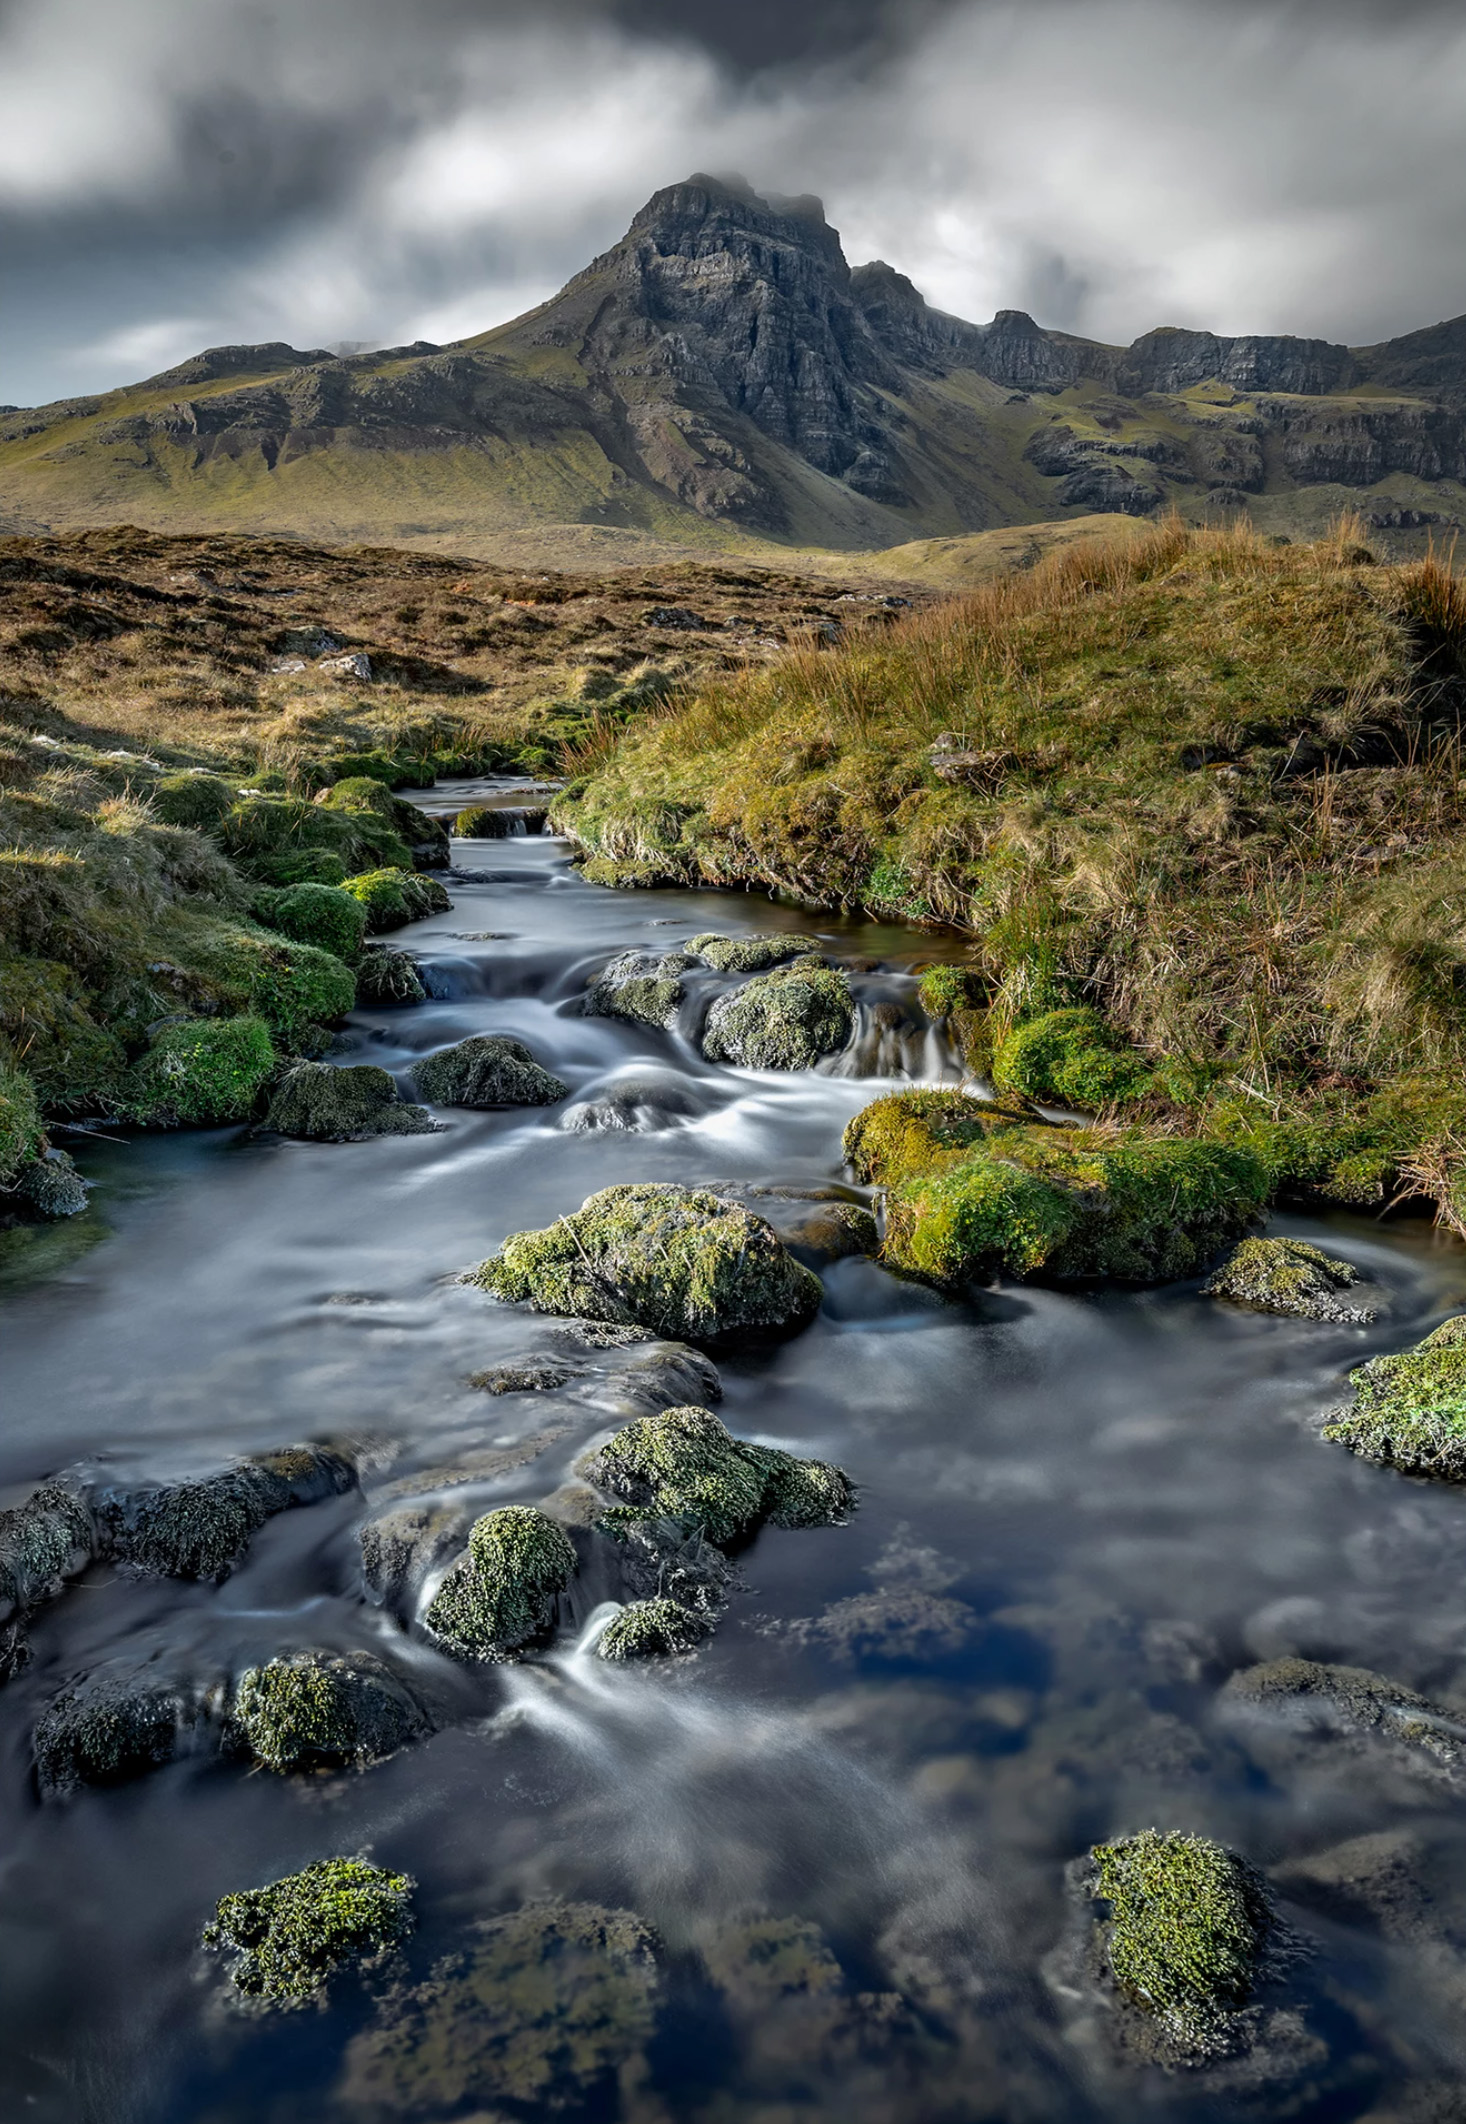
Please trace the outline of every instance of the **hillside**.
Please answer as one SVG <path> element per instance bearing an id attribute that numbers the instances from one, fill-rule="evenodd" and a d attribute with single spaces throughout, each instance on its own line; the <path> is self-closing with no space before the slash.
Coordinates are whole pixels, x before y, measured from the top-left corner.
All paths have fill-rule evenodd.
<path id="1" fill-rule="evenodd" d="M 1101 512 L 1143 518 L 1173 505 L 1192 521 L 1245 511 L 1270 534 L 1319 536 L 1343 503 L 1355 503 L 1386 550 L 1407 553 L 1466 507 L 1466 319 L 1359 350 L 1315 340 L 1160 330 L 1120 349 L 1045 330 L 1017 311 L 977 327 L 931 310 L 908 280 L 880 262 L 851 269 L 817 200 L 764 200 L 739 183 L 696 177 L 655 195 L 620 242 L 530 315 L 449 347 L 417 345 L 343 358 L 279 344 L 218 348 L 128 389 L 0 416 L 0 527 L 22 532 L 130 522 L 161 531 L 222 529 L 468 553 L 510 564 L 591 568 L 733 552 L 777 564 L 782 548 L 874 550 Z"/>

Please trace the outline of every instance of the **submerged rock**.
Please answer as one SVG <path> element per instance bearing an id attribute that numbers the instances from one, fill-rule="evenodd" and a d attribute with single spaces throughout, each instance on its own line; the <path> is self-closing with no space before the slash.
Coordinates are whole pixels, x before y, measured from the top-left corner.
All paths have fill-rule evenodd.
<path id="1" fill-rule="evenodd" d="M 636 1420 L 582 1460 L 577 1471 L 592 1483 L 636 1508 L 677 1521 L 720 1545 L 748 1533 L 766 1521 L 785 1528 L 840 1524 L 848 1515 L 854 1499 L 853 1486 L 840 1468 L 736 1440 L 710 1409 L 690 1405 Z"/>
<path id="2" fill-rule="evenodd" d="M 596 1652 L 602 1659 L 619 1663 L 643 1658 L 665 1656 L 690 1651 L 707 1631 L 703 1618 L 670 1597 L 661 1596 L 627 1606 L 607 1624 L 596 1643 Z"/>
<path id="3" fill-rule="evenodd" d="M 307 1651 L 276 1658 L 241 1675 L 232 1712 L 241 1737 L 259 1762 L 280 1773 L 378 1761 L 427 1731 L 428 1721 L 409 1687 L 373 1654 L 362 1651 L 340 1654 Z"/>
<path id="4" fill-rule="evenodd" d="M 705 933 L 688 940 L 686 953 L 694 954 L 719 973 L 755 974 L 789 959 L 820 952 L 819 939 L 795 935 L 777 936 L 733 936 Z"/>
<path id="5" fill-rule="evenodd" d="M 753 1068 L 786 1071 L 812 1068 L 822 1057 L 844 1049 L 854 1028 L 855 1013 L 848 980 L 842 972 L 822 967 L 793 966 L 749 980 L 743 987 L 717 999 L 709 1013 L 701 1045 L 708 1058 Z"/>
<path id="6" fill-rule="evenodd" d="M 240 1993 L 288 2008 L 306 2004 L 338 1971 L 378 1963 L 411 1934 L 413 1878 L 372 1866 L 360 1858 L 334 1858 L 315 1863 L 268 1886 L 224 1895 L 203 1935 L 203 1945 L 230 1954 L 229 1976 Z"/>
<path id="7" fill-rule="evenodd" d="M 135 1778 L 174 1759 L 200 1715 L 199 1693 L 149 1662 L 114 1660 L 62 1690 L 39 1715 L 33 1737 L 33 1756 L 38 1785 L 44 1797 L 62 1797 L 79 1787 L 112 1785 Z"/>
<path id="8" fill-rule="evenodd" d="M 617 1511 L 606 1515 L 598 1501 L 589 1517 L 614 1544 L 622 1593 L 634 1602 L 653 1602 L 664 1597 L 698 1616 L 711 1617 L 724 1605 L 736 1575 L 728 1558 L 697 1529 L 690 1530 L 680 1520 Z"/>
<path id="9" fill-rule="evenodd" d="M 707 1403 L 722 1400 L 723 1387 L 716 1365 L 702 1352 L 679 1342 L 657 1341 L 640 1349 L 604 1375 L 592 1392 L 596 1401 L 650 1414 L 693 1401 Z"/>
<path id="10" fill-rule="evenodd" d="M 1207 1838 L 1149 1830 L 1093 1849 L 1081 1876 L 1083 1888 L 1109 1911 L 1096 1928 L 1095 1957 L 1132 2023 L 1124 2033 L 1131 2046 L 1163 2063 L 1197 2064 L 1244 2047 L 1250 2033 L 1242 2016 L 1264 1974 L 1274 1921 L 1262 1877 L 1233 1853 Z"/>
<path id="11" fill-rule="evenodd" d="M 419 1095 L 435 1104 L 485 1109 L 498 1107 L 550 1105 L 569 1096 L 566 1084 L 536 1063 L 527 1045 L 515 1038 L 499 1035 L 472 1036 L 413 1065 L 411 1074 Z"/>
<path id="12" fill-rule="evenodd" d="M 358 1533 L 365 1593 L 370 1601 L 405 1616 L 414 1610 L 418 1591 L 435 1568 L 462 1550 L 476 1515 L 473 1507 L 462 1503 L 430 1502 L 400 1504 L 364 1522 Z"/>
<path id="13" fill-rule="evenodd" d="M 303 1446 L 241 1461 L 205 1477 L 143 1484 L 127 1489 L 99 1485 L 88 1493 L 103 1555 L 140 1574 L 218 1581 L 227 1576 L 246 1550 L 255 1532 L 272 1516 L 293 1506 L 312 1504 L 355 1487 L 356 1471 L 342 1454 L 329 1447 Z"/>
<path id="14" fill-rule="evenodd" d="M 469 1382 L 474 1388 L 497 1395 L 513 1393 L 555 1391 L 586 1376 L 582 1369 L 572 1365 L 530 1358 L 507 1362 L 472 1375 Z"/>
<path id="15" fill-rule="evenodd" d="M 547 1634 L 553 1624 L 556 1598 L 576 1574 L 576 1553 L 564 1530 L 532 1506 L 512 1506 L 493 1511 L 474 1522 L 466 1557 L 448 1572 L 427 1611 L 425 1622 L 450 1652 L 469 1660 L 503 1661 Z"/>
<path id="16" fill-rule="evenodd" d="M 687 953 L 651 954 L 632 950 L 620 955 L 597 976 L 587 991 L 586 1015 L 615 1016 L 663 1030 L 671 1025 L 685 996 L 680 976 L 696 963 Z"/>
<path id="17" fill-rule="evenodd" d="M 298 1062 L 282 1077 L 268 1108 L 264 1126 L 284 1135 L 307 1140 L 334 1142 L 358 1141 L 375 1135 L 429 1133 L 436 1125 L 423 1107 L 402 1101 L 388 1071 L 371 1065 L 335 1067 L 320 1062 Z"/>
<path id="18" fill-rule="evenodd" d="M 1366 1324 L 1377 1318 L 1376 1308 L 1347 1306 L 1337 1294 L 1360 1281 L 1359 1271 L 1350 1263 L 1329 1256 L 1311 1243 L 1285 1238 L 1251 1238 L 1241 1241 L 1204 1286 L 1202 1294 L 1222 1298 L 1259 1311 L 1341 1323 Z"/>
<path id="19" fill-rule="evenodd" d="M 410 953 L 378 944 L 365 946 L 357 967 L 357 1004 L 361 1007 L 385 1007 L 390 1005 L 419 1003 L 426 1000 L 427 991 L 418 971 L 417 962 Z"/>
<path id="20" fill-rule="evenodd" d="M 1343 1444 L 1361 1457 L 1412 1474 L 1452 1481 L 1466 1481 L 1466 1314 L 1448 1319 L 1413 1350 L 1376 1357 L 1349 1374 L 1356 1400 L 1323 1429 L 1324 1439 Z"/>
<path id="21" fill-rule="evenodd" d="M 559 1125 L 571 1134 L 604 1131 L 644 1133 L 662 1131 L 715 1110 L 724 1100 L 722 1094 L 671 1069 L 642 1068 L 619 1076 L 593 1098 L 584 1099 L 565 1111 Z"/>
<path id="22" fill-rule="evenodd" d="M 712 1190 L 725 1199 L 746 1204 L 767 1221 L 785 1245 L 822 1262 L 876 1254 L 880 1244 L 879 1228 L 870 1210 L 832 1189 L 720 1183 Z"/>
<path id="23" fill-rule="evenodd" d="M 348 2046 L 345 2099 L 371 2111 L 412 2117 L 460 2111 L 470 2103 L 486 2124 L 502 2102 L 539 2117 L 581 2107 L 612 2088 L 654 2033 L 659 1991 L 655 1935 L 633 1913 L 589 1904 L 553 1901 L 529 1906 L 476 1927 L 471 1945 L 439 1962 L 423 1985 L 395 1995 L 381 2010 L 378 2021 Z"/>
<path id="24" fill-rule="evenodd" d="M 748 1335 L 787 1335 L 807 1325 L 822 1300 L 819 1279 L 793 1259 L 764 1220 L 705 1191 L 672 1185 L 641 1184 L 604 1189 L 547 1230 L 514 1234 L 472 1279 L 502 1298 L 529 1302 L 541 1311 L 585 1316 L 624 1325 L 640 1325 L 673 1339 L 713 1345 Z"/>
<path id="25" fill-rule="evenodd" d="M 63 1579 L 79 1574 L 93 1558 L 96 1541 L 92 1515 L 81 1500 L 65 1488 L 47 1484 L 38 1489 L 19 1506 L 0 1512 L 0 1621 L 55 1597 Z"/>
<path id="26" fill-rule="evenodd" d="M 1299 1740 L 1356 1748 L 1360 1743 L 1390 1746 L 1407 1767 L 1457 1785 L 1466 1778 L 1466 1714 L 1454 1713 L 1382 1675 L 1365 1669 L 1284 1657 L 1233 1674 L 1221 1692 L 1220 1705 L 1224 1712 L 1274 1723 Z"/>

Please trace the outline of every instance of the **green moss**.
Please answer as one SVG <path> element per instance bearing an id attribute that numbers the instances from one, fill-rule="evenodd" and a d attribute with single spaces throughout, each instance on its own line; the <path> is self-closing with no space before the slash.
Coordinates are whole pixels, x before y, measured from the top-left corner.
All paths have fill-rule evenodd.
<path id="1" fill-rule="evenodd" d="M 347 875 L 348 865 L 340 854 L 328 849 L 309 849 L 294 853 L 258 856 L 250 862 L 250 873 L 263 885 L 281 888 L 299 884 L 342 885 Z"/>
<path id="2" fill-rule="evenodd" d="M 360 898 L 336 885 L 302 882 L 285 888 L 268 890 L 257 897 L 254 910 L 258 919 L 300 943 L 319 947 L 346 963 L 354 963 L 359 956 L 367 922 L 367 911 Z"/>
<path id="3" fill-rule="evenodd" d="M 422 1712 L 407 1688 L 375 1656 L 360 1652 L 341 1655 L 307 1652 L 277 1658 L 240 1676 L 233 1713 L 244 1740 L 258 1761 L 278 1773 L 372 1762 L 388 1756 L 426 1730 Z"/>
<path id="4" fill-rule="evenodd" d="M 576 1573 L 576 1552 L 562 1528 L 532 1506 L 511 1506 L 494 1511 L 474 1522 L 466 1558 L 447 1573 L 424 1618 L 448 1650 L 468 1660 L 504 1661 L 548 1632 L 553 1622 L 555 1599 Z"/>
<path id="5" fill-rule="evenodd" d="M 369 775 L 354 774 L 335 782 L 318 795 L 316 801 L 319 806 L 332 810 L 372 812 L 390 822 L 394 817 L 397 804 L 385 780 Z"/>
<path id="6" fill-rule="evenodd" d="M 197 1479 L 145 1484 L 133 1489 L 101 1488 L 91 1499 L 100 1553 L 138 1573 L 216 1582 L 226 1578 L 245 1553 L 254 1534 L 271 1516 L 297 1505 L 308 1505 L 351 1488 L 357 1478 L 349 1462 L 327 1447 L 302 1447 L 283 1454 L 256 1456 Z"/>
<path id="7" fill-rule="evenodd" d="M 1359 1272 L 1347 1262 L 1329 1256 L 1311 1244 L 1299 1240 L 1250 1238 L 1241 1242 L 1203 1288 L 1203 1294 L 1218 1297 L 1262 1311 L 1298 1317 L 1364 1324 L 1377 1316 L 1372 1308 L 1349 1307 L 1341 1302 L 1337 1293 L 1359 1282 Z"/>
<path id="8" fill-rule="evenodd" d="M 427 1982 L 386 2002 L 375 2025 L 353 2041 L 348 2052 L 344 2096 L 368 2113 L 410 2117 L 460 2113 L 469 2105 L 486 2120 L 505 2111 L 542 2118 L 566 2112 L 609 2115 L 618 2077 L 624 2082 L 654 2030 L 659 1989 L 654 1934 L 630 1912 L 559 1901 L 531 1905 L 480 1926 L 471 1945 L 437 1964 Z"/>
<path id="9" fill-rule="evenodd" d="M 54 1485 L 44 1485 L 18 1506 L 0 1512 L 0 1612 L 23 1611 L 55 1595 L 63 1578 L 74 1575 L 92 1560 L 96 1540 L 91 1515 L 76 1496 Z"/>
<path id="10" fill-rule="evenodd" d="M 1181 2047 L 1203 2053 L 1215 2047 L 1229 2017 L 1248 2004 L 1257 1982 L 1270 1924 L 1265 1897 L 1252 1871 L 1222 1846 L 1201 1837 L 1150 1830 L 1094 1849 L 1094 1895 L 1110 1905 L 1103 1952 L 1116 1989 L 1133 2005 L 1162 2022 Z"/>
<path id="11" fill-rule="evenodd" d="M 835 969 L 792 967 L 751 979 L 741 988 L 717 1000 L 710 1011 L 703 1037 L 703 1052 L 711 1059 L 754 1068 L 779 1070 L 810 1069 L 823 1056 L 839 1052 L 848 1042 L 854 1025 L 854 1008 L 847 977 Z"/>
<path id="12" fill-rule="evenodd" d="M 603 1659 L 618 1663 L 650 1657 L 663 1657 L 691 1651 L 705 1633 L 706 1625 L 702 1618 L 669 1598 L 657 1598 L 625 1606 L 607 1625 L 596 1642 L 596 1653 Z"/>
<path id="13" fill-rule="evenodd" d="M 51 1114 L 109 1110 L 119 1096 L 126 1069 L 126 1052 L 114 1033 L 98 1023 L 84 986 L 73 970 L 53 960 L 24 956 L 0 957 L 0 1039 L 24 1065 L 43 1110 Z"/>
<path id="14" fill-rule="evenodd" d="M 528 1301 L 541 1311 L 645 1327 L 668 1338 L 711 1344 L 751 1335 L 788 1334 L 806 1326 L 818 1308 L 823 1290 L 817 1278 L 794 1260 L 762 1218 L 706 1192 L 669 1185 L 642 1184 L 605 1189 L 547 1230 L 515 1234 L 474 1275 L 483 1288 L 512 1301 Z"/>
<path id="15" fill-rule="evenodd" d="M 380 1135 L 429 1133 L 435 1125 L 423 1107 L 400 1100 L 395 1082 L 387 1071 L 371 1065 L 337 1067 L 305 1061 L 295 1064 L 279 1081 L 269 1106 L 265 1125 L 283 1135 L 323 1142 L 348 1142 Z"/>
<path id="16" fill-rule="evenodd" d="M 411 866 L 410 846 L 389 821 L 368 808 L 338 809 L 293 797 L 260 795 L 240 798 L 218 827 L 218 838 L 225 851 L 249 868 L 260 860 L 293 857 L 318 849 L 334 854 L 355 870 L 369 864 Z"/>
<path id="17" fill-rule="evenodd" d="M 1324 1429 L 1324 1438 L 1343 1444 L 1363 1458 L 1413 1474 L 1455 1481 L 1466 1480 L 1466 1335 L 1452 1319 L 1412 1350 L 1374 1358 L 1349 1374 L 1355 1394 L 1354 1404 Z"/>
<path id="18" fill-rule="evenodd" d="M 413 860 L 448 863 L 450 838 L 442 824 L 406 801 L 393 796 L 383 782 L 371 776 L 352 776 L 323 791 L 316 799 L 317 809 L 348 815 L 357 822 L 357 832 L 376 835 L 381 861 L 393 861 L 387 837 L 409 850 L 409 869 Z M 369 818 L 373 824 L 368 828 L 363 822 Z"/>
<path id="19" fill-rule="evenodd" d="M 383 868 L 346 879 L 344 889 L 358 900 L 366 910 L 366 927 L 371 934 L 378 934 L 433 913 L 446 911 L 453 905 L 446 889 L 438 880 L 405 868 Z"/>
<path id="20" fill-rule="evenodd" d="M 259 1017 L 241 1016 L 221 1019 L 196 1019 L 164 1026 L 132 1071 L 128 1091 L 128 1108 L 135 1119 L 154 1125 L 219 1125 L 248 1120 L 277 1060 L 268 1025 Z"/>
<path id="21" fill-rule="evenodd" d="M 364 950 L 357 967 L 357 1004 L 361 1007 L 382 1007 L 426 1001 L 426 990 L 418 972 L 416 962 L 409 953 L 373 945 Z"/>
<path id="22" fill-rule="evenodd" d="M 66 1688 L 50 1701 L 37 1721 L 33 1737 L 33 1761 L 42 1795 L 62 1796 L 81 1786 L 104 1786 L 122 1783 L 174 1759 L 190 1708 L 178 1686 L 156 1669 L 140 1663 L 118 1662 Z"/>
<path id="23" fill-rule="evenodd" d="M 663 1029 L 671 1026 L 685 997 L 681 976 L 694 961 L 684 952 L 660 955 L 631 951 L 612 961 L 590 984 L 585 1007 L 588 1015 L 613 1016 Z"/>
<path id="24" fill-rule="evenodd" d="M 151 802 L 155 815 L 167 824 L 216 833 L 238 800 L 237 789 L 221 777 L 203 772 L 179 772 L 163 775 L 152 785 Z"/>
<path id="25" fill-rule="evenodd" d="M 931 1091 L 890 1094 L 867 1105 L 847 1123 L 842 1142 L 843 1155 L 861 1184 L 890 1186 L 939 1166 L 950 1165 L 997 1132 L 1026 1124 L 1032 1118 L 1024 1107 L 979 1101 L 963 1091 Z"/>
<path id="26" fill-rule="evenodd" d="M 46 1147 L 34 1085 L 25 1072 L 9 1066 L 0 1057 L 0 1188 L 14 1186 L 24 1168 L 38 1158 Z"/>
<path id="27" fill-rule="evenodd" d="M 735 1439 L 711 1410 L 696 1405 L 665 1410 L 627 1425 L 580 1464 L 585 1478 L 639 1511 L 667 1518 L 721 1546 L 746 1534 L 766 1520 L 786 1528 L 837 1524 L 847 1517 L 853 1501 L 853 1486 L 841 1470 L 824 1463 L 799 1459 L 778 1449 L 756 1447 Z"/>
<path id="28" fill-rule="evenodd" d="M 234 1011 L 248 1011 L 266 1020 L 276 1038 L 289 1046 L 312 1028 L 340 1020 L 355 1003 L 356 983 L 351 968 L 327 952 L 250 925 L 195 919 L 179 927 L 178 950 L 198 972 L 200 996 Z"/>
<path id="29" fill-rule="evenodd" d="M 942 1019 L 980 1007 L 984 1000 L 983 984 L 969 968 L 949 964 L 930 967 L 922 977 L 918 991 L 921 1007 L 929 1018 Z"/>
<path id="30" fill-rule="evenodd" d="M 375 1962 L 408 1937 L 413 1929 L 411 1895 L 416 1883 L 408 1876 L 379 1869 L 358 1858 L 336 1858 L 315 1863 L 268 1886 L 224 1895 L 203 1935 L 204 1945 L 231 1954 L 230 1977 L 242 1994 L 287 2007 L 305 2004 L 340 1970 Z"/>
<path id="31" fill-rule="evenodd" d="M 472 1036 L 413 1065 L 411 1075 L 421 1096 L 435 1104 L 481 1108 L 548 1105 L 568 1097 L 568 1086 L 538 1065 L 524 1043 L 504 1035 Z"/>
<path id="32" fill-rule="evenodd" d="M 821 949 L 817 939 L 795 935 L 731 937 L 705 932 L 689 940 L 684 950 L 701 958 L 718 973 L 754 974 L 774 966 L 785 960 Z"/>
<path id="33" fill-rule="evenodd" d="M 1093 1009 L 1069 1008 L 1049 1012 L 1018 1027 L 996 1047 L 992 1062 L 992 1081 L 997 1089 L 1088 1111 L 1133 1101 L 1148 1089 L 1150 1074 L 1146 1066 Z"/>

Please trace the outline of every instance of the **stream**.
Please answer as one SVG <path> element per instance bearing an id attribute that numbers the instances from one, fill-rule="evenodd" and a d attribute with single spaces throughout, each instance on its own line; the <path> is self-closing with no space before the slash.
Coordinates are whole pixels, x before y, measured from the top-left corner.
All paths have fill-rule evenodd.
<path id="1" fill-rule="evenodd" d="M 79 1231 L 46 1233 L 0 1291 L 0 1505 L 75 1462 L 168 1473 L 307 1438 L 358 1441 L 364 1489 L 271 1519 L 222 1586 L 89 1572 L 36 1619 L 32 1660 L 0 1694 L 0 2109 L 45 2124 L 290 2124 L 408 2114 L 495 2124 L 552 2113 L 534 2098 L 385 2110 L 352 2093 L 342 2056 L 372 2011 L 361 1984 L 343 1982 L 319 2012 L 243 2014 L 196 1941 L 218 1897 L 334 1854 L 361 1853 L 416 1878 L 415 1979 L 480 1921 L 545 1895 L 636 1911 L 664 1943 L 657 2031 L 559 2116 L 644 2124 L 1250 2116 L 1393 2118 L 1409 2089 L 1466 2082 L 1466 1809 L 1442 1789 L 1318 1749 L 1293 1771 L 1259 1758 L 1217 1712 L 1217 1688 L 1236 1667 L 1290 1653 L 1372 1667 L 1433 1697 L 1466 1700 L 1466 1496 L 1365 1465 L 1316 1435 L 1349 1365 L 1412 1342 L 1466 1299 L 1466 1250 L 1420 1221 L 1278 1216 L 1269 1228 L 1326 1242 L 1381 1293 L 1376 1324 L 1349 1328 L 1254 1315 L 1199 1297 L 1196 1286 L 1070 1293 L 1012 1284 L 952 1303 L 855 1258 L 822 1268 L 826 1301 L 811 1328 L 783 1346 L 719 1356 L 722 1418 L 736 1435 L 840 1463 L 860 1491 L 848 1526 L 757 1535 L 721 1624 L 692 1658 L 620 1668 L 593 1657 L 595 1590 L 571 1590 L 555 1645 L 516 1667 L 458 1668 L 362 1598 L 356 1531 L 365 1508 L 446 1468 L 466 1469 L 478 1508 L 547 1498 L 631 1408 L 575 1390 L 486 1395 L 469 1375 L 550 1348 L 554 1325 L 454 1280 L 516 1230 L 547 1224 L 601 1187 L 631 1179 L 845 1190 L 840 1131 L 879 1092 L 960 1074 L 916 1008 L 914 967 L 957 947 L 898 927 L 806 915 L 750 894 L 603 891 L 583 883 L 551 836 L 454 843 L 453 909 L 392 936 L 420 958 L 428 1003 L 353 1015 L 332 1056 L 392 1069 L 472 1033 L 512 1032 L 571 1087 L 560 1107 L 442 1114 L 439 1134 L 317 1146 L 234 1129 L 68 1142 L 96 1191 Z M 1305 2061 L 1283 2100 L 1238 2081 L 1112 2067 L 1073 2019 L 1045 1969 L 1071 1921 L 1064 1868 L 1094 1841 L 1153 1825 L 1214 1835 L 1277 1876 L 1357 1837 L 1409 1834 L 1440 1913 L 1435 1935 L 1290 1904 L 1314 1951 L 1290 1993 L 1306 2024 Z M 291 1648 L 390 1644 L 454 1710 L 432 1737 L 363 1772 L 301 1779 L 188 1756 L 129 1784 L 42 1803 L 29 1765 L 32 1724 L 62 1683 L 113 1655 L 158 1652 L 208 1678 Z M 853 974 L 863 1027 L 851 1051 L 816 1072 L 777 1076 L 710 1065 L 689 1037 L 579 1013 L 587 980 L 620 950 L 672 950 L 695 932 L 812 932 Z M 778 1919 L 795 1969 L 783 1994 L 715 1974 L 729 1923 Z"/>

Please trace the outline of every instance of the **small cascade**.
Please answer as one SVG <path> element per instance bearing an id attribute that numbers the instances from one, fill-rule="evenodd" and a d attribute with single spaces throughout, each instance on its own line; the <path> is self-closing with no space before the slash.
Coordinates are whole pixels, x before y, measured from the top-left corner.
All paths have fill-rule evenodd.
<path id="1" fill-rule="evenodd" d="M 829 1068 L 829 1074 L 854 1079 L 874 1078 L 904 1080 L 919 1083 L 956 1084 L 965 1075 L 961 1058 L 953 1051 L 941 1022 L 918 1021 L 894 1002 L 857 997 L 857 1022 L 850 1043 Z"/>

